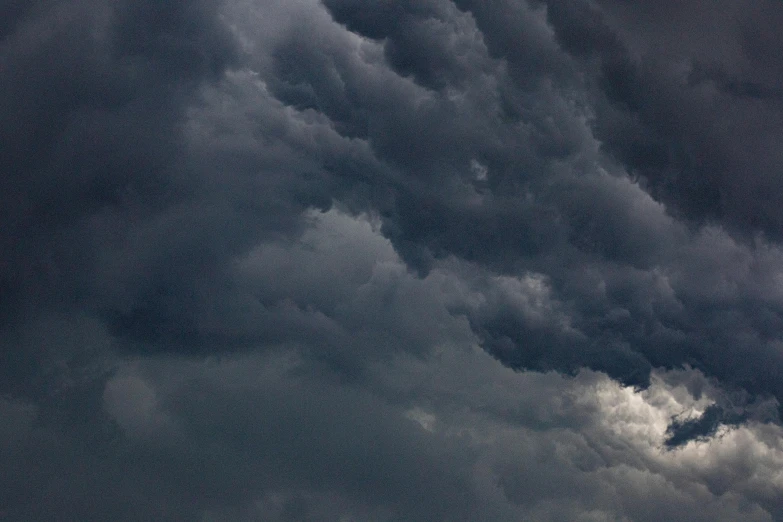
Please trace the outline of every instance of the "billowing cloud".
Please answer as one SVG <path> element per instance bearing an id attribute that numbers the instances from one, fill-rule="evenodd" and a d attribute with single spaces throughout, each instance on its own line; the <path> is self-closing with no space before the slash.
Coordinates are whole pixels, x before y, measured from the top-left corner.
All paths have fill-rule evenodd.
<path id="1" fill-rule="evenodd" d="M 613 1 L 353 0 L 238 0 L 154 3 L 71 0 L 0 7 L 0 123 L 0 345 L 0 412 L 10 420 L 1 431 L 0 519 L 387 520 L 780 520 L 783 287 L 779 169 L 781 6 L 664 2 L 644 7 Z"/>

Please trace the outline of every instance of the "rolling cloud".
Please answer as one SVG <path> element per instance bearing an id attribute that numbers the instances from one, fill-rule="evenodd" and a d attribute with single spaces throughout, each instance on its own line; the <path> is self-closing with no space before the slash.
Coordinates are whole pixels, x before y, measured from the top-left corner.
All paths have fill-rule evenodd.
<path id="1" fill-rule="evenodd" d="M 783 262 L 780 166 L 783 6 L 773 2 L 698 4 L 666 1 L 645 7 L 617 1 L 313 0 L 137 1 L 44 0 L 0 7 L 0 238 L 0 449 L 0 518 L 27 520 L 56 518 L 139 520 L 781 520 L 781 403 L 783 396 Z"/>

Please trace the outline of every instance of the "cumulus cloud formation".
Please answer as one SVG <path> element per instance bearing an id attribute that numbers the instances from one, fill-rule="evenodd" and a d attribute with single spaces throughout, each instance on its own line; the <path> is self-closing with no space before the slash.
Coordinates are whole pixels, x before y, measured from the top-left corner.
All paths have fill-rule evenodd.
<path id="1" fill-rule="evenodd" d="M 782 520 L 783 481 L 780 410 L 783 393 L 783 259 L 780 169 L 782 5 L 773 2 L 639 5 L 611 0 L 332 0 L 66 1 L 0 5 L 0 171 L 0 442 L 0 519 L 151 520 Z"/>

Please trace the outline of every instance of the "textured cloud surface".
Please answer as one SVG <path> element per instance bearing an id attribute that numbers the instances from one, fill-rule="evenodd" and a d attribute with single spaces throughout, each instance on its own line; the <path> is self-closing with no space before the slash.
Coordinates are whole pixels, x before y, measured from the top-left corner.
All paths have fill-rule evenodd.
<path id="1" fill-rule="evenodd" d="M 779 408 L 783 397 L 783 185 L 781 181 L 783 4 L 587 1 L 356 0 L 38 1 L 0 7 L 0 290 L 0 519 L 19 520 L 783 520 L 783 450 Z"/>

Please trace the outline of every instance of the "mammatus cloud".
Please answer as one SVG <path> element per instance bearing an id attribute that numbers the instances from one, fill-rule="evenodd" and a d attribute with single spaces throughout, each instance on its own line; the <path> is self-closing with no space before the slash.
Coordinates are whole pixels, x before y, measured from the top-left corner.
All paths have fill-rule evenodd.
<path id="1" fill-rule="evenodd" d="M 776 3 L 708 10 L 680 2 L 631 7 L 621 2 L 243 0 L 154 3 L 73 1 L 0 8 L 0 125 L 6 138 L 0 152 L 0 309 L 2 449 L 0 518 L 273 520 L 779 520 L 782 467 L 779 423 L 783 260 L 779 234 L 779 63 Z"/>

